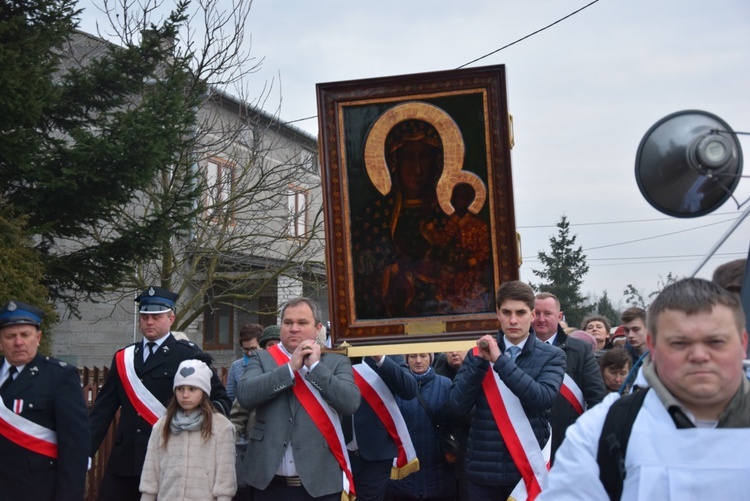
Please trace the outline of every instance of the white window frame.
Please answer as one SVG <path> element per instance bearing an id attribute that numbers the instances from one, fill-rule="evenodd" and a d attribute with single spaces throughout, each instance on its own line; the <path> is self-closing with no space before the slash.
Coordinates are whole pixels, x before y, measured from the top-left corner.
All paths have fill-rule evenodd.
<path id="1" fill-rule="evenodd" d="M 290 186 L 287 195 L 287 205 L 289 217 L 288 232 L 290 237 L 295 238 L 300 238 L 305 236 L 308 231 L 307 223 L 308 195 L 308 190 L 295 186 Z"/>

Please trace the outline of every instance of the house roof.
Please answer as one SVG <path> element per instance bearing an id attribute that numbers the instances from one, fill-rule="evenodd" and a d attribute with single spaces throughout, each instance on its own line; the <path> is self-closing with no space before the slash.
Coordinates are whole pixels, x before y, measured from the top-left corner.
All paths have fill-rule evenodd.
<path id="1" fill-rule="evenodd" d="M 240 99 L 215 86 L 210 86 L 209 99 L 218 105 L 227 107 L 241 114 L 244 119 L 254 119 L 259 120 L 269 127 L 273 127 L 274 131 L 317 152 L 318 147 L 317 138 L 313 135 L 294 125 L 285 122 L 278 117 Z M 86 64 L 86 62 L 106 55 L 107 51 L 116 45 L 95 35 L 76 29 L 71 35 L 65 49 L 66 55 L 61 60 L 61 73 Z"/>

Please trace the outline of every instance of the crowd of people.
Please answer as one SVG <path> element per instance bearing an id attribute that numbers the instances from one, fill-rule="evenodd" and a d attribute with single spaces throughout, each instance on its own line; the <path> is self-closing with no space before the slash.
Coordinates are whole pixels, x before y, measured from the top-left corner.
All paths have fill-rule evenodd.
<path id="1" fill-rule="evenodd" d="M 110 371 L 88 415 L 76 368 L 38 353 L 43 311 L 24 303 L 10 300 L 0 312 L 0 480 L 3 500 L 83 500 L 87 467 L 119 412 L 115 438 L 98 494 L 99 500 L 368 500 L 681 499 L 743 498 L 750 489 L 747 470 L 750 438 L 750 382 L 743 367 L 748 341 L 740 295 L 719 278 L 712 281 L 689 277 L 666 286 L 647 309 L 629 308 L 622 313 L 617 330 L 602 316 L 584 318 L 579 330 L 564 323 L 564 307 L 552 293 L 537 293 L 520 280 L 501 283 L 496 298 L 499 332 L 481 336 L 469 351 L 366 356 L 358 361 L 324 348 L 323 314 L 316 302 L 303 297 L 290 300 L 280 309 L 281 326 L 244 325 L 238 335 L 243 355 L 229 369 L 226 387 L 219 379 L 209 356 L 189 340 L 176 340 L 171 331 L 178 294 L 149 286 L 137 298 L 142 339 L 114 353 Z M 615 342 L 621 331 L 625 343 Z"/>

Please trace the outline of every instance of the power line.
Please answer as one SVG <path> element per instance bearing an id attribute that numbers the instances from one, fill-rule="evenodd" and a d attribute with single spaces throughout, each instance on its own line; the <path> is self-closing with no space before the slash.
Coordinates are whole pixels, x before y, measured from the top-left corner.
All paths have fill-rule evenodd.
<path id="1" fill-rule="evenodd" d="M 637 256 L 615 257 L 593 258 L 586 258 L 587 263 L 591 261 L 620 261 L 654 259 L 685 259 L 690 258 L 703 257 L 703 254 L 693 254 L 689 255 L 679 255 L 657 256 Z M 717 253 L 713 256 L 726 257 L 741 257 L 747 254 L 744 252 L 734 252 L 732 253 Z M 542 262 L 536 257 L 524 257 L 524 262 Z"/>
<path id="2" fill-rule="evenodd" d="M 692 231 L 728 222 L 735 220 L 733 219 L 729 219 L 718 222 L 677 231 L 663 234 L 655 236 L 648 237 L 616 243 L 583 249 L 583 251 L 587 251 L 596 250 L 604 248 L 613 247 L 633 243 L 656 239 L 678 234 Z"/>
<path id="3" fill-rule="evenodd" d="M 458 70 L 490 56 L 509 47 L 541 32 L 586 9 L 600 0 L 594 0 L 586 5 L 569 14 L 546 26 L 531 33 L 508 44 L 482 56 L 457 67 Z"/>
<path id="4" fill-rule="evenodd" d="M 462 65 L 457 67 L 456 69 L 460 69 L 490 56 L 507 48 L 533 36 L 569 18 L 598 2 L 600 0 L 593 0 L 593 1 L 548 25 L 533 32 L 508 44 Z M 317 115 L 306 117 L 285 122 L 288 124 L 304 121 L 317 118 Z"/>
<path id="5" fill-rule="evenodd" d="M 318 115 L 314 115 L 308 117 L 297 119 L 285 122 L 287 124 L 304 121 L 317 118 Z"/>
<path id="6" fill-rule="evenodd" d="M 649 222 L 660 221 L 675 221 L 675 217 L 664 217 L 660 218 L 641 219 L 633 220 L 628 220 L 610 221 L 596 222 L 574 223 L 569 223 L 569 227 L 585 226 L 608 225 L 616 224 Z M 557 224 L 548 224 L 546 225 L 539 225 L 517 226 L 517 229 L 534 229 L 557 228 Z M 732 212 L 728 213 L 716 213 L 708 214 L 702 217 L 717 216 L 721 216 L 735 214 Z"/>

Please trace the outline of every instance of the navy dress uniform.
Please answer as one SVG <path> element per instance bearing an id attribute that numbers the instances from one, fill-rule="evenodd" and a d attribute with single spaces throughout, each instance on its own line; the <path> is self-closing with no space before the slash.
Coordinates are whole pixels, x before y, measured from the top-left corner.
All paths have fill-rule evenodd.
<path id="1" fill-rule="evenodd" d="M 120 373 L 116 360 L 119 354 L 115 354 L 106 380 L 97 397 L 90 415 L 92 435 L 91 456 L 95 454 L 104 438 L 117 411 L 121 410 L 120 418 L 99 496 L 100 500 L 129 499 L 138 500 L 140 496 L 138 488 L 152 426 L 136 409 L 129 397 L 123 384 L 124 375 Z M 160 345 L 144 361 L 145 339 L 123 349 L 133 351 L 132 363 L 136 374 L 147 390 L 166 408 L 173 397 L 173 380 L 180 363 L 185 360 L 198 358 L 210 362 L 210 358 L 192 342 L 175 339 L 171 333 L 167 333 Z M 140 314 L 170 313 L 174 308 L 178 295 L 167 290 L 151 286 L 137 298 Z M 232 405 L 224 387 L 214 372 L 211 382 L 211 399 L 215 407 L 227 416 Z"/>
<path id="2" fill-rule="evenodd" d="M 81 501 L 84 495 L 90 434 L 86 405 L 77 369 L 59 360 L 37 353 L 42 313 L 40 309 L 12 300 L 0 310 L 0 335 L 4 357 L 0 358 L 0 395 L 4 404 L 0 418 L 4 422 L 0 434 L 0 499 L 8 501 L 44 500 L 66 501 Z"/>

